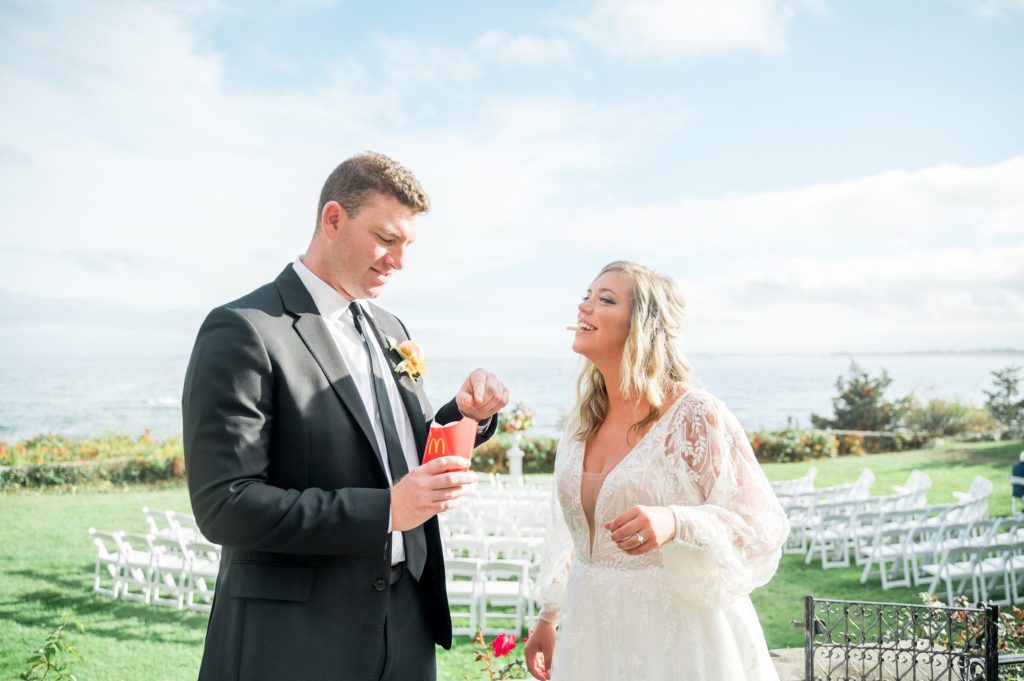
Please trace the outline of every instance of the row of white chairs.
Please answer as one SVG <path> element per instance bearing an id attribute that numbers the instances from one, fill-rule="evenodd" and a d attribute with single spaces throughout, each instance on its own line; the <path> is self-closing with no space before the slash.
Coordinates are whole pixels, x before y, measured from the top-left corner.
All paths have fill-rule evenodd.
<path id="1" fill-rule="evenodd" d="M 866 559 L 860 582 L 865 583 L 874 574 L 878 574 L 883 589 L 920 585 L 932 581 L 927 566 L 941 563 L 943 554 L 948 549 L 963 546 L 980 547 L 1013 541 L 1021 534 L 1021 518 L 1006 518 L 963 520 L 950 515 L 945 522 L 931 522 L 935 517 L 924 518 L 916 525 L 909 527 L 893 527 L 880 529 L 873 545 L 861 550 Z"/>
<path id="2" fill-rule="evenodd" d="M 140 534 L 117 531 L 111 532 L 90 528 L 89 532 L 97 552 L 94 573 L 93 593 L 113 599 L 140 601 L 148 604 L 208 612 L 212 603 L 221 555 L 220 547 L 200 538 L 187 539 L 153 534 Z"/>
<path id="3" fill-rule="evenodd" d="M 465 536 L 481 539 L 490 537 L 505 538 L 542 538 L 546 535 L 549 511 L 543 507 L 535 507 L 532 514 L 513 514 L 496 510 L 495 511 L 457 508 L 439 516 L 442 537 Z"/>
<path id="4" fill-rule="evenodd" d="M 169 510 L 154 509 L 144 505 L 142 512 L 148 528 L 149 534 L 160 537 L 176 538 L 185 541 L 190 541 L 200 539 L 204 540 L 193 515 Z"/>
<path id="5" fill-rule="evenodd" d="M 510 631 L 518 635 L 525 628 L 534 628 L 538 618 L 539 604 L 534 597 L 534 585 L 539 569 L 538 563 L 525 560 L 487 560 L 471 558 L 445 558 L 446 584 L 454 634 L 473 636 L 479 631 L 487 636 Z"/>
<path id="6" fill-rule="evenodd" d="M 923 572 L 931 576 L 928 593 L 934 595 L 943 586 L 947 602 L 951 606 L 958 595 L 967 595 L 969 588 L 971 602 L 985 601 L 1001 605 L 1007 605 L 1020 601 L 1024 576 L 1024 539 L 1018 531 L 999 536 L 994 540 L 952 544 L 945 547 L 935 563 L 922 566 Z"/>
<path id="7" fill-rule="evenodd" d="M 869 497 L 875 476 L 871 469 L 866 468 L 861 471 L 858 479 L 854 482 L 813 489 L 807 491 L 788 493 L 775 493 L 784 508 L 803 508 L 812 507 L 821 503 L 862 499 Z"/>
<path id="8" fill-rule="evenodd" d="M 446 558 L 467 558 L 475 560 L 518 560 L 534 563 L 539 563 L 542 549 L 544 544 L 544 538 L 478 537 L 461 535 L 442 537 L 442 542 Z"/>
<path id="9" fill-rule="evenodd" d="M 955 522 L 972 522 L 988 518 L 988 501 L 991 491 L 990 482 L 988 492 L 983 492 L 984 484 L 972 486 L 978 495 L 960 494 L 958 503 L 952 504 L 923 505 L 912 495 L 895 495 L 888 497 L 876 497 L 865 500 L 818 505 L 814 517 L 802 524 L 808 538 L 805 563 L 809 564 L 815 557 L 820 557 L 822 569 L 849 567 L 852 557 L 855 564 L 862 565 L 870 560 L 871 548 L 899 530 L 906 532 L 916 528 L 931 529 Z"/>
<path id="10" fill-rule="evenodd" d="M 518 491 L 529 490 L 549 491 L 552 483 L 552 475 L 521 475 L 486 473 L 477 471 L 477 488 Z"/>
<path id="11" fill-rule="evenodd" d="M 870 490 L 875 477 L 869 469 L 864 469 L 856 483 L 821 489 L 814 493 L 803 493 L 780 498 L 791 527 L 791 532 L 783 549 L 784 553 L 805 555 L 815 547 L 815 540 L 835 541 L 833 524 L 845 524 L 852 513 L 877 513 L 919 508 L 925 505 L 932 480 L 918 469 L 911 472 L 905 485 L 893 485 L 894 495 L 870 496 Z M 837 567 L 849 565 L 848 559 L 842 559 L 839 564 L 831 565 L 827 557 L 823 556 L 824 567 Z"/>
<path id="12" fill-rule="evenodd" d="M 773 481 L 769 483 L 776 495 L 780 497 L 812 492 L 814 491 L 814 484 L 818 471 L 816 467 L 811 466 L 805 475 L 799 478 L 781 481 Z"/>

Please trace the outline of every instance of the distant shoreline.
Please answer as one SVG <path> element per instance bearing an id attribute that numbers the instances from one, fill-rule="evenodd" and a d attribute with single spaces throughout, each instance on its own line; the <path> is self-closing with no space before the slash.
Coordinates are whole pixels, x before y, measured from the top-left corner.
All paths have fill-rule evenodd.
<path id="1" fill-rule="evenodd" d="M 696 351 L 684 352 L 689 357 L 845 357 L 872 357 L 989 356 L 1024 357 L 1024 349 L 1012 348 L 996 348 L 992 349 L 940 350 L 941 349 L 892 351 L 885 350 L 798 352 L 706 352 Z M 187 361 L 189 355 L 180 353 L 170 354 L 50 354 L 0 354 L 0 360 L 19 359 L 48 359 L 52 358 L 69 359 L 119 359 L 134 360 L 157 359 L 179 359 Z M 433 353 L 434 358 L 442 360 L 471 360 L 490 361 L 510 359 L 517 360 L 565 361 L 572 354 L 568 351 L 560 355 L 467 355 L 445 354 L 441 351 Z"/>

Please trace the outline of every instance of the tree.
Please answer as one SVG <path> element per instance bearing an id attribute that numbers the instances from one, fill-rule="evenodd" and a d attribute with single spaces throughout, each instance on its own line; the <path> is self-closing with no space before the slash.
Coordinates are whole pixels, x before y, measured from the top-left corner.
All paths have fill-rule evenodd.
<path id="1" fill-rule="evenodd" d="M 892 402 L 885 400 L 884 392 L 893 381 L 883 368 L 879 377 L 872 377 L 854 361 L 851 362 L 847 378 L 837 377 L 835 385 L 839 394 L 832 399 L 834 418 L 830 419 L 811 414 L 811 423 L 817 428 L 848 430 L 886 431 L 897 426 L 913 402 L 913 395 Z"/>
<path id="2" fill-rule="evenodd" d="M 984 391 L 987 397 L 985 405 L 992 417 L 998 422 L 1010 429 L 1024 426 L 1024 399 L 1019 400 L 1015 399 L 1019 393 L 1019 386 L 1021 367 L 1017 366 L 1008 366 L 999 370 L 991 372 L 993 376 L 994 389 L 990 391 Z"/>

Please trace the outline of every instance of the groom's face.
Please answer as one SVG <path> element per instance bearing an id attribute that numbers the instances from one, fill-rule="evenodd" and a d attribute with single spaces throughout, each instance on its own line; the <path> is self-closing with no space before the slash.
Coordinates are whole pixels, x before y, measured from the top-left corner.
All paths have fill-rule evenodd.
<path id="1" fill-rule="evenodd" d="M 332 273 L 333 283 L 348 300 L 378 297 L 394 272 L 403 268 L 406 250 L 416 237 L 417 213 L 392 197 L 373 193 L 352 218 L 340 209 L 336 232 L 331 235 Z"/>

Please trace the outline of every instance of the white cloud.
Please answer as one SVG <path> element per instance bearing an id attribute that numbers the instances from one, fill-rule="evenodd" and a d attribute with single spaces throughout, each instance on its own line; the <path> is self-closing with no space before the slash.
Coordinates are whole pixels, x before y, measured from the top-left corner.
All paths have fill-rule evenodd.
<path id="1" fill-rule="evenodd" d="M 800 3 L 775 0 L 599 0 L 586 16 L 565 21 L 565 28 L 600 49 L 634 58 L 646 57 L 673 58 L 690 55 L 747 52 L 777 53 L 786 49 L 785 29 L 798 6 L 814 7 L 820 3 Z"/>
<path id="2" fill-rule="evenodd" d="M 227 87 L 220 56 L 195 39 L 191 18 L 167 6 L 40 6 L 29 20 L 0 28 L 0 84 L 10 105 L 0 110 L 0 237 L 5 266 L 1 287 L 13 293 L 76 300 L 107 300 L 142 309 L 204 309 L 233 298 L 275 276 L 309 242 L 320 185 L 336 162 L 368 147 L 389 153 L 417 172 L 434 198 L 435 210 L 424 221 L 424 237 L 414 246 L 421 265 L 404 273 L 387 297 L 398 306 L 416 307 L 426 291 L 437 300 L 461 291 L 478 310 L 502 296 L 508 282 L 494 279 L 492 272 L 527 267 L 539 247 L 536 234 L 558 230 L 563 195 L 614 171 L 664 125 L 648 101 L 607 108 L 559 97 L 481 100 L 474 115 L 424 124 L 408 101 L 407 74 L 392 70 L 390 80 L 375 83 L 358 62 L 344 57 L 324 65 L 326 83 L 304 91 L 254 92 Z M 473 77 L 459 51 L 427 52 L 428 70 L 442 78 L 449 62 L 454 71 Z M 394 64 L 412 64 L 423 52 L 409 44 L 381 41 L 382 54 Z M 449 324 L 442 318 L 428 323 L 443 331 Z"/>
<path id="3" fill-rule="evenodd" d="M 584 244 L 623 242 L 622 234 L 628 229 L 631 253 L 678 278 L 691 301 L 692 341 L 699 350 L 829 351 L 839 349 L 897 349 L 1018 346 L 1024 335 L 1024 200 L 1024 155 L 988 167 L 970 168 L 946 164 L 913 172 L 890 172 L 849 181 L 784 191 L 717 198 L 684 197 L 672 202 L 621 207 L 599 206 L 573 222 L 565 238 Z"/>
<path id="4" fill-rule="evenodd" d="M 429 83 L 468 82 L 474 80 L 481 75 L 481 69 L 476 59 L 466 50 L 416 40 L 382 37 L 375 41 L 383 56 L 385 68 L 391 80 L 398 83 Z"/>
<path id="5" fill-rule="evenodd" d="M 984 16 L 1000 16 L 1008 13 L 1019 12 L 1024 12 L 1024 0 L 969 0 L 975 11 Z"/>
<path id="6" fill-rule="evenodd" d="M 491 30 L 479 36 L 472 44 L 472 50 L 477 53 L 500 63 L 514 65 L 543 66 L 567 62 L 572 59 L 572 53 L 567 43 L 559 38 L 550 38 L 524 34 L 512 34 L 498 30 Z"/>
<path id="7" fill-rule="evenodd" d="M 567 96 L 480 95 L 471 111 L 424 120 L 408 79 L 424 75 L 469 83 L 484 79 L 486 64 L 533 54 L 559 59 L 551 43 L 532 44 L 501 34 L 472 49 L 425 49 L 407 42 L 378 40 L 379 55 L 339 57 L 323 65 L 324 78 L 306 90 L 250 91 L 227 86 L 221 56 L 195 37 L 194 17 L 165 5 L 30 5 L 31 20 L 0 25 L 0 209 L 1 301 L 46 299 L 48 311 L 82 302 L 86 310 L 113 310 L 144 325 L 163 309 L 176 321 L 196 319 L 202 312 L 266 282 L 307 245 L 321 182 L 340 159 L 364 149 L 384 150 L 416 171 L 431 194 L 436 208 L 425 218 L 407 268 L 390 286 L 383 302 L 401 314 L 432 354 L 551 354 L 564 352 L 577 298 L 601 264 L 626 256 L 676 275 L 691 301 L 691 327 L 685 341 L 691 351 L 775 351 L 1012 346 L 1023 336 L 1024 155 L 979 168 L 946 164 L 782 191 L 715 197 L 681 195 L 662 200 L 638 199 L 623 189 L 639 158 L 686 120 L 678 103 L 648 99 L 604 105 Z M 386 79 L 373 79 L 363 64 L 384 59 Z M 10 333 L 29 348 L 31 333 Z M 401 69 L 422 62 L 419 76 Z M 177 335 L 187 343 L 195 329 Z"/>

